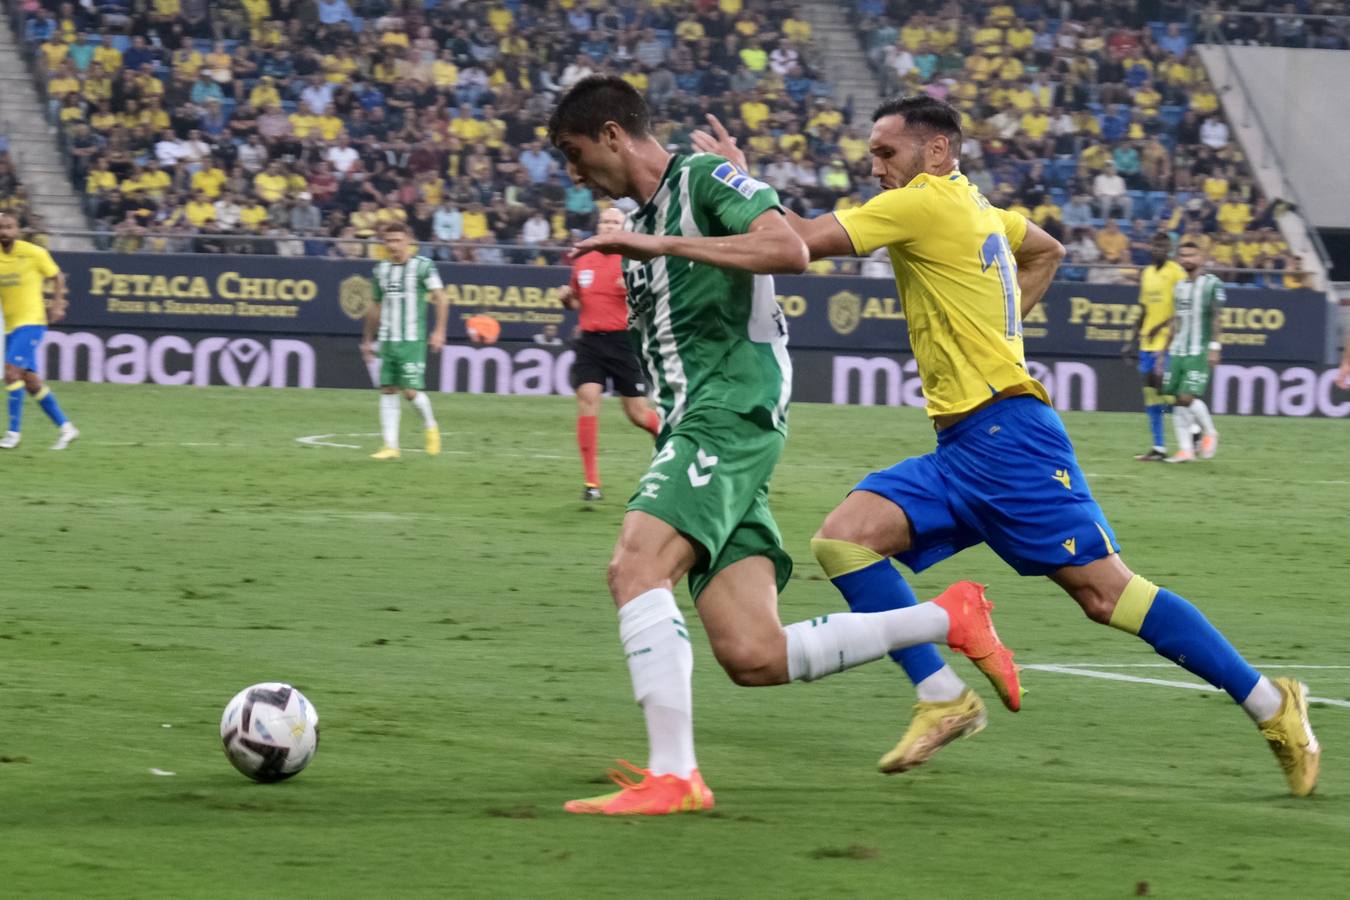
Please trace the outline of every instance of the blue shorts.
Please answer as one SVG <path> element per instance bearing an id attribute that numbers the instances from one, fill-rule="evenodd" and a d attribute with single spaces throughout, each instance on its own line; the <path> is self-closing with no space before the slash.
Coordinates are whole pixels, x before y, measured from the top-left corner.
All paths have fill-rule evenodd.
<path id="1" fill-rule="evenodd" d="M 1156 364 L 1159 357 L 1163 358 L 1163 367 L 1162 371 L 1165 377 L 1167 370 L 1167 351 L 1145 351 L 1141 350 L 1139 354 L 1138 365 L 1138 372 L 1142 375 L 1147 376 L 1154 373 Z"/>
<path id="2" fill-rule="evenodd" d="M 1092 497 L 1069 438 L 1055 411 L 1035 397 L 1014 397 L 996 403 L 939 432 L 937 450 L 867 476 L 854 488 L 886 497 L 903 509 L 911 525 L 911 548 L 895 558 L 917 573 L 975 544 L 985 543 L 1021 575 L 1047 575 L 1065 566 L 1082 566 L 1120 550 L 1103 512 Z"/>
<path id="3" fill-rule="evenodd" d="M 45 325 L 24 325 L 16 328 L 6 336 L 5 362 L 21 370 L 37 371 L 37 353 L 47 330 Z"/>

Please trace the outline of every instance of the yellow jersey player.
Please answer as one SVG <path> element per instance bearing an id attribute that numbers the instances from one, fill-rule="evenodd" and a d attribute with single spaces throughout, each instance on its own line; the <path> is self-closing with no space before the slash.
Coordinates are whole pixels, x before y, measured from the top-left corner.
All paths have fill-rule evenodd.
<path id="1" fill-rule="evenodd" d="M 937 433 L 937 450 L 866 476 L 827 518 L 811 544 L 818 560 L 854 610 L 904 607 L 914 597 L 888 557 L 919 572 L 975 544 L 985 543 L 1021 575 L 1046 575 L 1075 599 L 1089 619 L 1139 636 L 1161 655 L 1227 692 L 1254 719 L 1280 763 L 1292 794 L 1303 796 L 1314 790 L 1321 750 L 1307 720 L 1306 686 L 1288 677 L 1272 681 L 1254 669 L 1192 603 L 1130 571 L 1118 555 L 1118 544 L 1079 467 L 1073 447 L 1043 388 L 1025 369 L 1021 321 L 1047 289 L 1064 253 L 1059 243 L 1019 215 L 995 209 L 959 171 L 957 155 L 963 139 L 960 114 L 946 102 L 921 96 L 885 103 L 875 111 L 869 149 L 882 192 L 861 206 L 808 220 L 788 215 L 813 257 L 866 256 L 884 246 L 891 259 L 930 416 Z M 971 691 L 938 669 L 924 679 L 941 679 L 926 699 L 921 692 L 917 716 L 900 744 L 880 761 L 883 771 L 901 771 L 923 761 L 945 742 L 983 727 L 985 710 Z M 710 118 L 718 137 L 700 134 L 696 143 L 744 161 L 722 128 Z M 1015 680 L 994 681 L 1006 706 L 1018 708 Z"/>
<path id="2" fill-rule="evenodd" d="M 1134 457 L 1140 461 L 1164 461 L 1167 457 L 1164 433 L 1164 415 L 1168 402 L 1161 390 L 1163 378 L 1168 366 L 1167 352 L 1173 315 L 1173 292 L 1176 285 L 1186 280 L 1186 271 L 1170 257 L 1172 246 L 1168 235 L 1160 232 L 1151 241 L 1151 263 L 1141 271 L 1138 302 L 1141 308 L 1137 327 L 1122 349 L 1122 355 L 1129 357 L 1138 353 L 1137 367 L 1143 381 L 1144 402 L 1150 425 L 1152 445 L 1148 451 Z"/>
<path id="3" fill-rule="evenodd" d="M 19 223 L 13 212 L 0 212 L 0 304 L 6 336 L 5 345 L 5 380 L 8 397 L 9 428 L 0 441 L 0 449 L 15 449 L 20 443 L 22 414 L 25 394 L 31 394 L 59 429 L 58 438 L 51 449 L 64 451 L 79 435 L 79 431 L 66 417 L 52 393 L 37 374 L 37 357 L 49 320 L 49 311 L 44 301 L 44 284 L 53 281 L 54 291 L 50 307 L 50 322 L 63 318 L 67 302 L 64 276 L 49 253 L 42 247 L 18 239 Z"/>

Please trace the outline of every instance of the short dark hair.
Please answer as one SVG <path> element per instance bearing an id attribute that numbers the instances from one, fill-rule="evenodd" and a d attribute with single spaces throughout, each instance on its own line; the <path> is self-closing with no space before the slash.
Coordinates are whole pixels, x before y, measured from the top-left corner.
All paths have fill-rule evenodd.
<path id="1" fill-rule="evenodd" d="M 1152 237 L 1152 242 L 1158 244 L 1167 243 L 1170 248 L 1171 243 L 1171 237 L 1166 231 L 1157 231 Z"/>
<path id="2" fill-rule="evenodd" d="M 649 110 L 641 94 L 631 84 L 616 76 L 593 75 L 578 81 L 559 101 L 548 122 L 548 140 L 554 145 L 562 134 L 575 134 L 597 140 L 606 122 L 613 121 L 634 137 L 645 137 L 649 134 L 650 122 Z"/>
<path id="3" fill-rule="evenodd" d="M 391 221 L 386 223 L 380 228 L 380 232 L 385 235 L 393 233 L 399 233 L 411 236 L 411 229 L 406 223 L 399 221 Z"/>
<path id="4" fill-rule="evenodd" d="M 916 126 L 946 135 L 958 152 L 963 138 L 963 132 L 960 113 L 949 103 L 926 95 L 917 95 L 909 97 L 890 99 L 877 107 L 872 116 L 874 123 L 887 116 L 898 115 L 904 119 L 906 126 Z"/>
<path id="5" fill-rule="evenodd" d="M 1179 243 L 1179 248 L 1189 248 L 1202 249 L 1200 242 L 1193 236 L 1186 236 L 1188 237 L 1183 237 Z"/>

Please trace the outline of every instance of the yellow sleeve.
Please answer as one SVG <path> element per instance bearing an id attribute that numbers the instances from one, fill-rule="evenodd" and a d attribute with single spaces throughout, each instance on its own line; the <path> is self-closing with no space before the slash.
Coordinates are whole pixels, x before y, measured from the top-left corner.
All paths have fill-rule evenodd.
<path id="1" fill-rule="evenodd" d="M 834 215 L 849 237 L 857 256 L 866 256 L 880 247 L 907 243 L 914 239 L 924 226 L 923 211 L 927 194 L 923 188 L 903 188 L 884 191 L 862 205 L 851 209 L 838 211 Z"/>
<path id="2" fill-rule="evenodd" d="M 51 278 L 60 273 L 60 269 L 53 259 L 49 252 L 44 248 L 34 245 L 34 255 L 37 262 L 37 267 L 40 274 L 45 278 Z"/>
<path id="3" fill-rule="evenodd" d="M 1027 231 L 1027 220 L 1022 214 L 1007 210 L 997 209 L 996 211 L 1003 222 L 1004 231 L 1010 248 L 1014 253 L 1019 249 L 1025 238 Z"/>

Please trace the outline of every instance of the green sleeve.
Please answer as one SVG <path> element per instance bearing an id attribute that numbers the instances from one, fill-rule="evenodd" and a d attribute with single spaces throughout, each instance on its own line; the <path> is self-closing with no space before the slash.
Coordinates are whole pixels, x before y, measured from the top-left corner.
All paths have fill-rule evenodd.
<path id="1" fill-rule="evenodd" d="M 721 157 L 705 153 L 690 163 L 689 184 L 691 205 L 697 205 L 709 218 L 718 222 L 731 234 L 747 233 L 752 222 L 767 210 L 782 209 L 777 193 L 770 185 L 755 179 L 747 173 Z"/>

